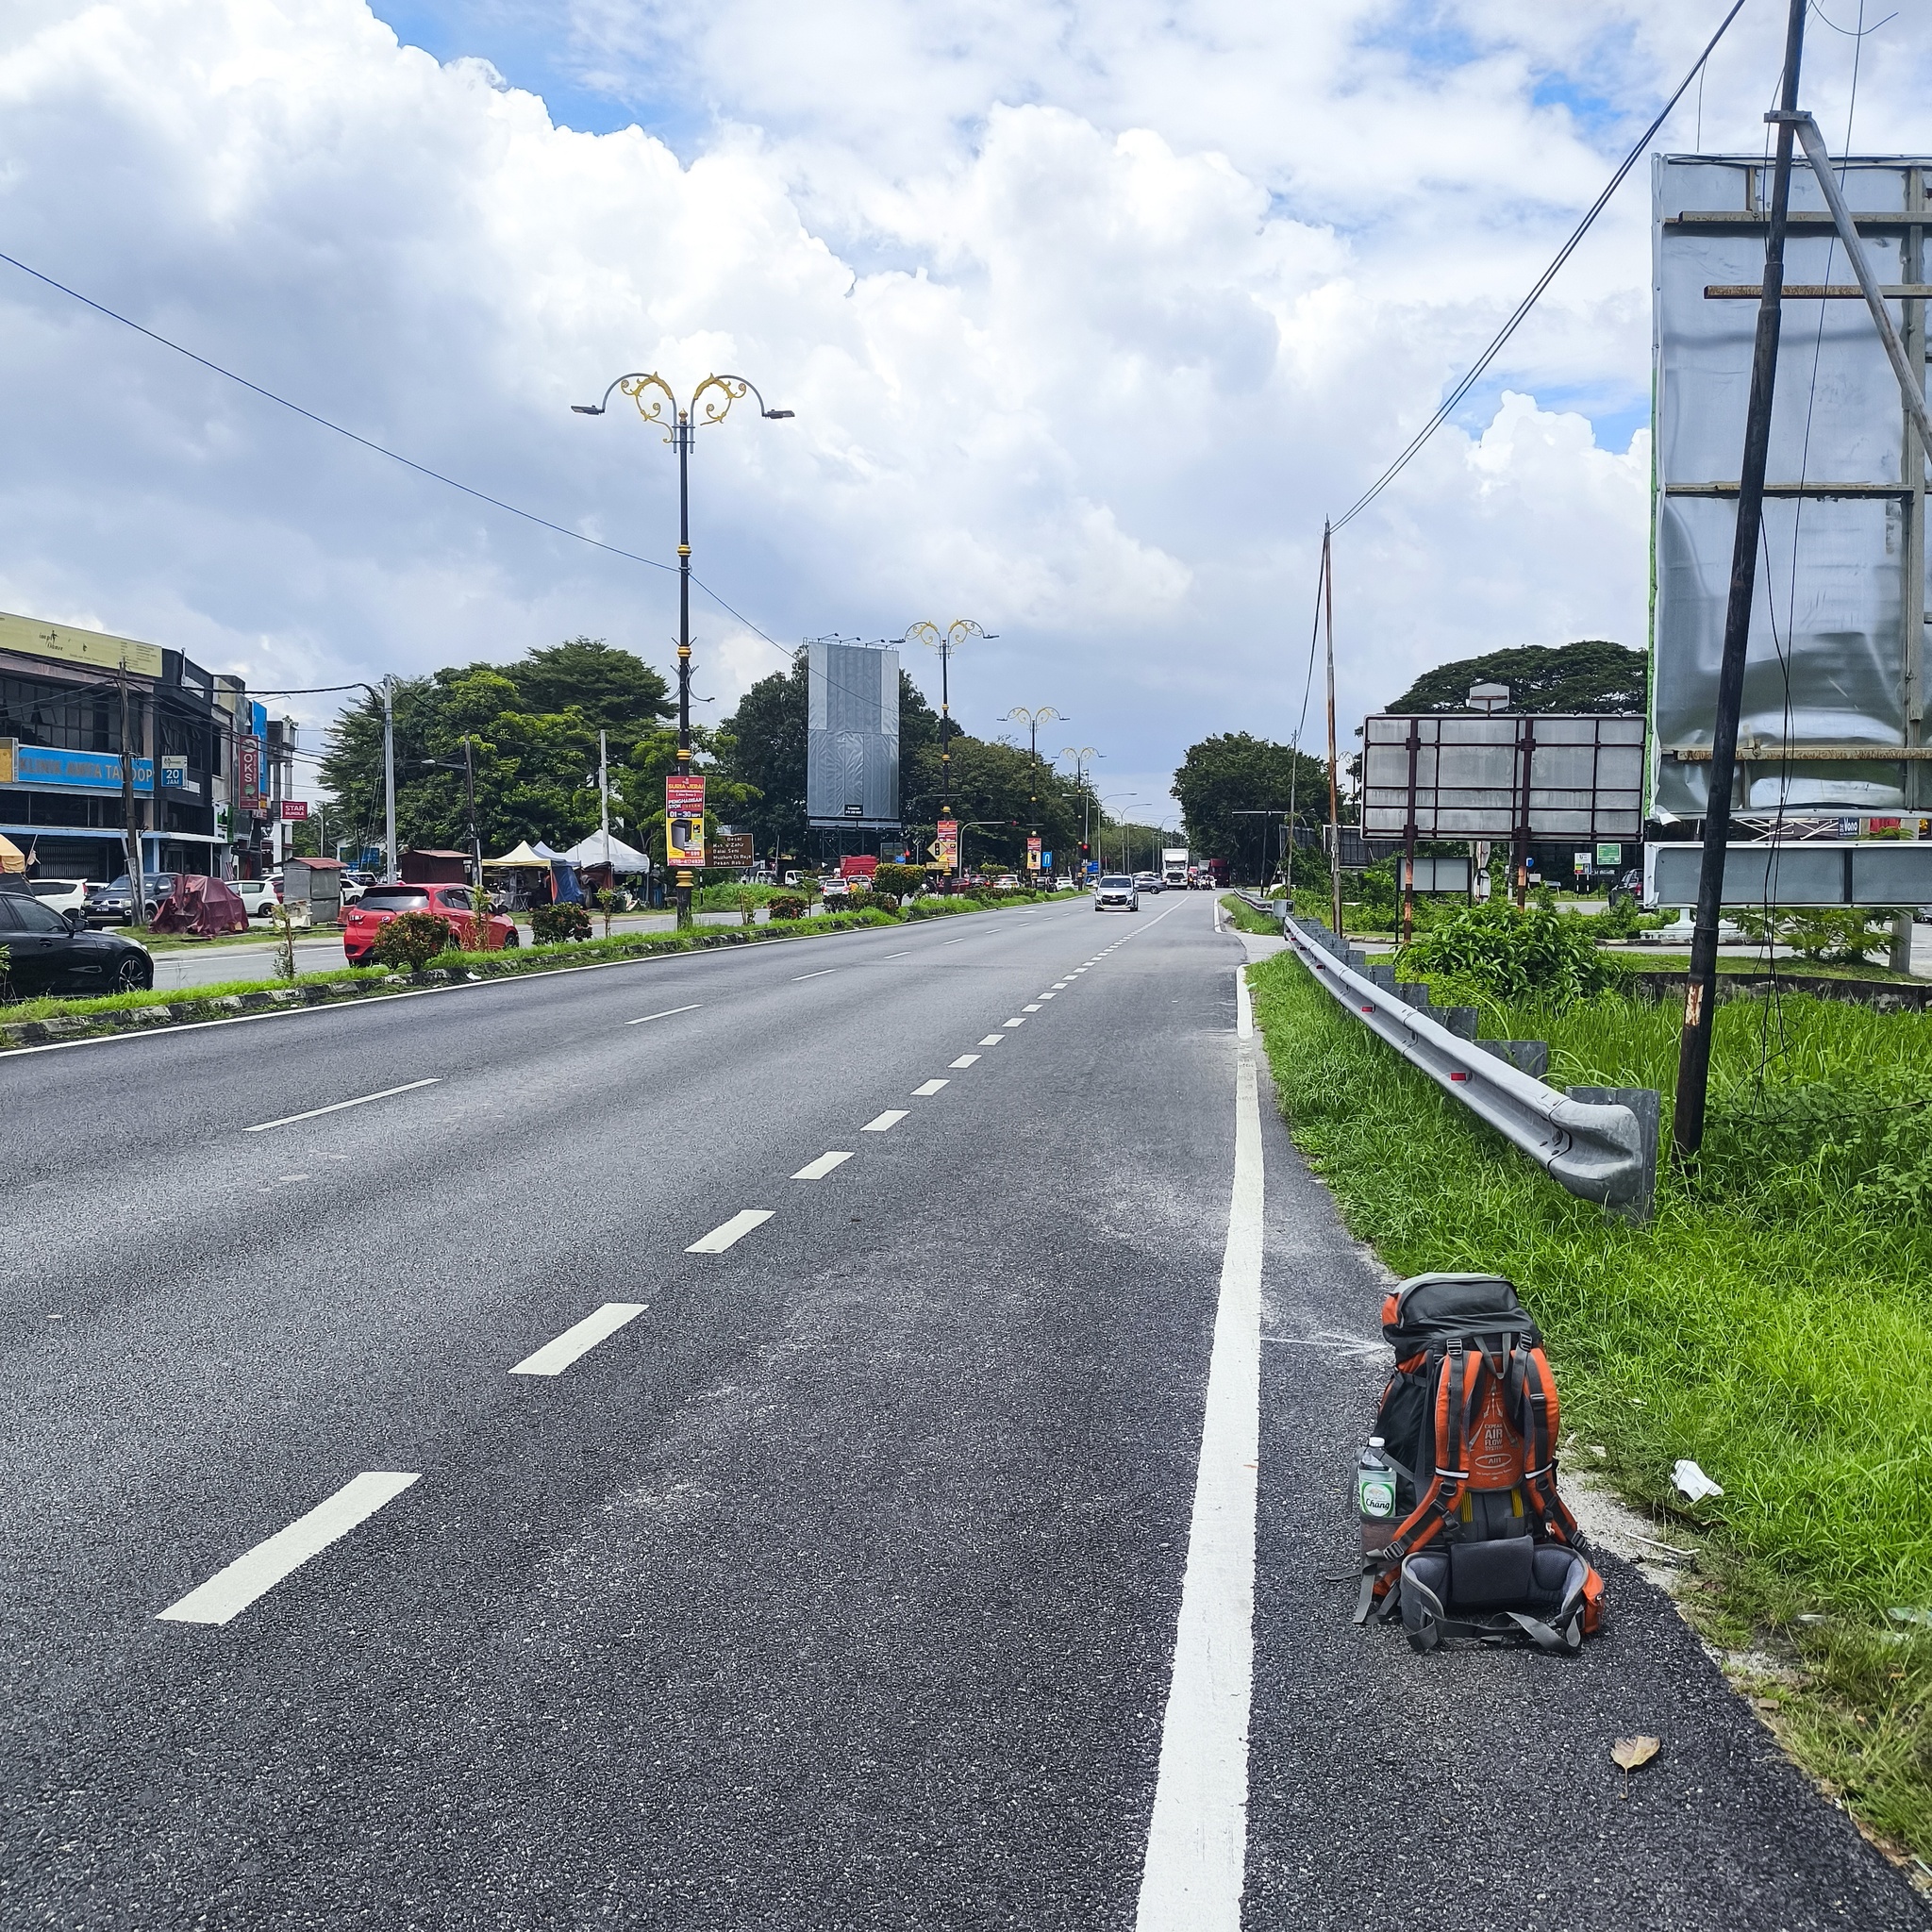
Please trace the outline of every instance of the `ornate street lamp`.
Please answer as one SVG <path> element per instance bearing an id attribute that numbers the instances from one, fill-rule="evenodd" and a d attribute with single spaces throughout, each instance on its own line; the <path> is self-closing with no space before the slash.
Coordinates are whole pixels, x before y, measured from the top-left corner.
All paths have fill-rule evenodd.
<path id="1" fill-rule="evenodd" d="M 932 621 L 920 621 L 909 625 L 904 635 L 904 641 L 918 641 L 938 652 L 941 667 L 942 704 L 941 724 L 942 816 L 951 817 L 949 734 L 949 668 L 951 656 L 970 639 L 987 639 L 998 635 L 986 633 L 976 622 L 962 618 L 954 621 L 943 633 Z"/>
<path id="2" fill-rule="evenodd" d="M 794 411 L 766 408 L 761 393 L 746 378 L 725 375 L 708 375 L 691 393 L 688 404 L 680 405 L 671 386 L 656 373 L 631 373 L 613 381 L 598 405 L 571 405 L 574 413 L 596 417 L 606 412 L 612 393 L 620 390 L 634 401 L 643 421 L 666 427 L 665 441 L 676 450 L 679 469 L 680 522 L 679 525 L 678 768 L 681 774 L 689 772 L 691 756 L 690 719 L 691 643 L 690 622 L 691 552 L 689 524 L 688 465 L 695 426 L 723 423 L 734 403 L 749 393 L 756 398 L 760 415 L 767 420 L 791 420 Z M 676 921 L 680 928 L 691 925 L 693 874 L 686 868 L 675 875 Z"/>

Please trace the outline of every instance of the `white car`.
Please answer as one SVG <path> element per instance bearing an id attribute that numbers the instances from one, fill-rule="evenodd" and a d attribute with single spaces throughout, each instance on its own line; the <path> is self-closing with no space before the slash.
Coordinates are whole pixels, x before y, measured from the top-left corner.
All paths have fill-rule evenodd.
<path id="1" fill-rule="evenodd" d="M 270 917 L 280 902 L 275 883 L 269 879 L 238 879 L 232 882 L 235 891 L 241 898 L 247 917 L 252 920 Z"/>
<path id="2" fill-rule="evenodd" d="M 1135 879 L 1127 875 L 1104 875 L 1095 888 L 1094 902 L 1096 911 L 1117 909 L 1139 911 L 1139 894 Z"/>
<path id="3" fill-rule="evenodd" d="M 34 878 L 28 882 L 28 890 L 31 895 L 56 911 L 63 914 L 70 910 L 85 908 L 89 882 L 82 880 L 45 878 Z"/>

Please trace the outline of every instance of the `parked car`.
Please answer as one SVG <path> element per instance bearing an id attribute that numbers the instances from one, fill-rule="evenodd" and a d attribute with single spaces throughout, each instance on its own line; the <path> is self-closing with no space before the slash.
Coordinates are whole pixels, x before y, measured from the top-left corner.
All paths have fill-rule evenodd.
<path id="1" fill-rule="evenodd" d="M 1095 909 L 1100 912 L 1109 909 L 1139 910 L 1139 894 L 1134 878 L 1128 875 L 1104 875 L 1099 881 L 1094 893 Z"/>
<path id="2" fill-rule="evenodd" d="M 488 909 L 479 917 L 474 906 L 472 889 L 466 885 L 391 883 L 370 888 L 344 915 L 344 952 L 350 966 L 366 964 L 381 927 L 402 912 L 427 912 L 446 919 L 456 930 L 458 943 L 468 950 L 496 950 L 519 947 L 522 938 L 513 918 Z"/>
<path id="3" fill-rule="evenodd" d="M 24 998 L 47 993 L 98 994 L 150 990 L 154 980 L 153 959 L 145 947 L 124 935 L 92 931 L 80 908 L 58 912 L 31 893 L 0 892 L 0 942 L 9 954 L 6 978 L 13 995 Z"/>
<path id="4" fill-rule="evenodd" d="M 131 922 L 133 907 L 128 875 L 123 874 L 108 884 L 90 891 L 86 900 L 85 915 L 88 924 L 127 924 Z M 160 902 L 174 891 L 176 875 L 171 873 L 151 873 L 142 875 L 142 894 L 145 916 L 151 918 Z"/>
<path id="5" fill-rule="evenodd" d="M 250 920 L 269 918 L 282 899 L 278 883 L 272 879 L 238 879 L 232 882 L 234 890 L 242 899 L 244 910 Z"/>
<path id="6" fill-rule="evenodd" d="M 340 903 L 345 907 L 358 903 L 363 897 L 366 888 L 364 883 L 344 872 L 341 884 Z"/>
<path id="7" fill-rule="evenodd" d="M 78 909 L 85 913 L 88 891 L 99 889 L 99 883 L 70 879 L 36 878 L 28 882 L 28 893 L 63 916 L 68 910 Z"/>

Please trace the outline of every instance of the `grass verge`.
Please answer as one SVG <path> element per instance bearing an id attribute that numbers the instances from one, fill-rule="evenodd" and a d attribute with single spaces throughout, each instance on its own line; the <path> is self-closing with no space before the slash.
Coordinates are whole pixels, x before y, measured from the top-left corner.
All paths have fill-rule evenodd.
<path id="1" fill-rule="evenodd" d="M 1271 916 L 1257 911 L 1244 900 L 1231 893 L 1222 896 L 1220 903 L 1229 921 L 1238 930 L 1253 934 L 1279 936 L 1282 928 L 1279 916 Z"/>
<path id="2" fill-rule="evenodd" d="M 1654 1223 L 1633 1227 L 1571 1197 L 1343 1012 L 1291 954 L 1251 970 L 1257 1015 L 1292 1135 L 1334 1193 L 1345 1222 L 1398 1272 L 1493 1271 L 1511 1277 L 1547 1332 L 1561 1383 L 1570 1460 L 1602 1468 L 1633 1499 L 1702 1545 L 1689 1612 L 1714 1643 L 1785 1659 L 1757 1703 L 1796 1756 L 1870 1830 L 1932 1858 L 1932 1627 L 1912 1619 L 1932 1612 L 1932 1177 L 1924 1072 L 1932 1062 L 1932 1018 L 1806 999 L 1728 1002 L 1716 1017 L 1711 1129 L 1696 1180 L 1662 1174 Z M 1678 1016 L 1673 1009 L 1608 996 L 1557 1011 L 1491 1008 L 1484 1033 L 1550 1041 L 1553 1083 L 1660 1087 L 1668 1120 Z M 1688 1509 L 1669 1482 L 1676 1457 L 1692 1457 L 1724 1487 L 1724 1497 Z"/>

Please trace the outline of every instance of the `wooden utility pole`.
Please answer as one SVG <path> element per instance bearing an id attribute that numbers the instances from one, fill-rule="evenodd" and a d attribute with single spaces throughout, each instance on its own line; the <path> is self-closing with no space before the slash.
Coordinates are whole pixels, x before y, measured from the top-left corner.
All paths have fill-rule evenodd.
<path id="1" fill-rule="evenodd" d="M 1784 289 L 1784 255 L 1804 25 L 1808 0 L 1790 0 L 1780 112 L 1767 116 L 1776 126 L 1764 273 L 1755 343 L 1712 745 L 1697 905 L 1687 985 L 1673 1124 L 1674 1156 L 1680 1166 L 1695 1162 L 1704 1133 L 1716 996 L 1718 935 L 1735 779 L 1737 741 L 1755 586 Z"/>
<path id="2" fill-rule="evenodd" d="M 1339 940 L 1342 934 L 1341 868 L 1340 844 L 1338 754 L 1332 610 L 1332 528 L 1324 520 L 1322 568 L 1326 641 L 1326 716 L 1327 727 L 1332 929 Z"/>

